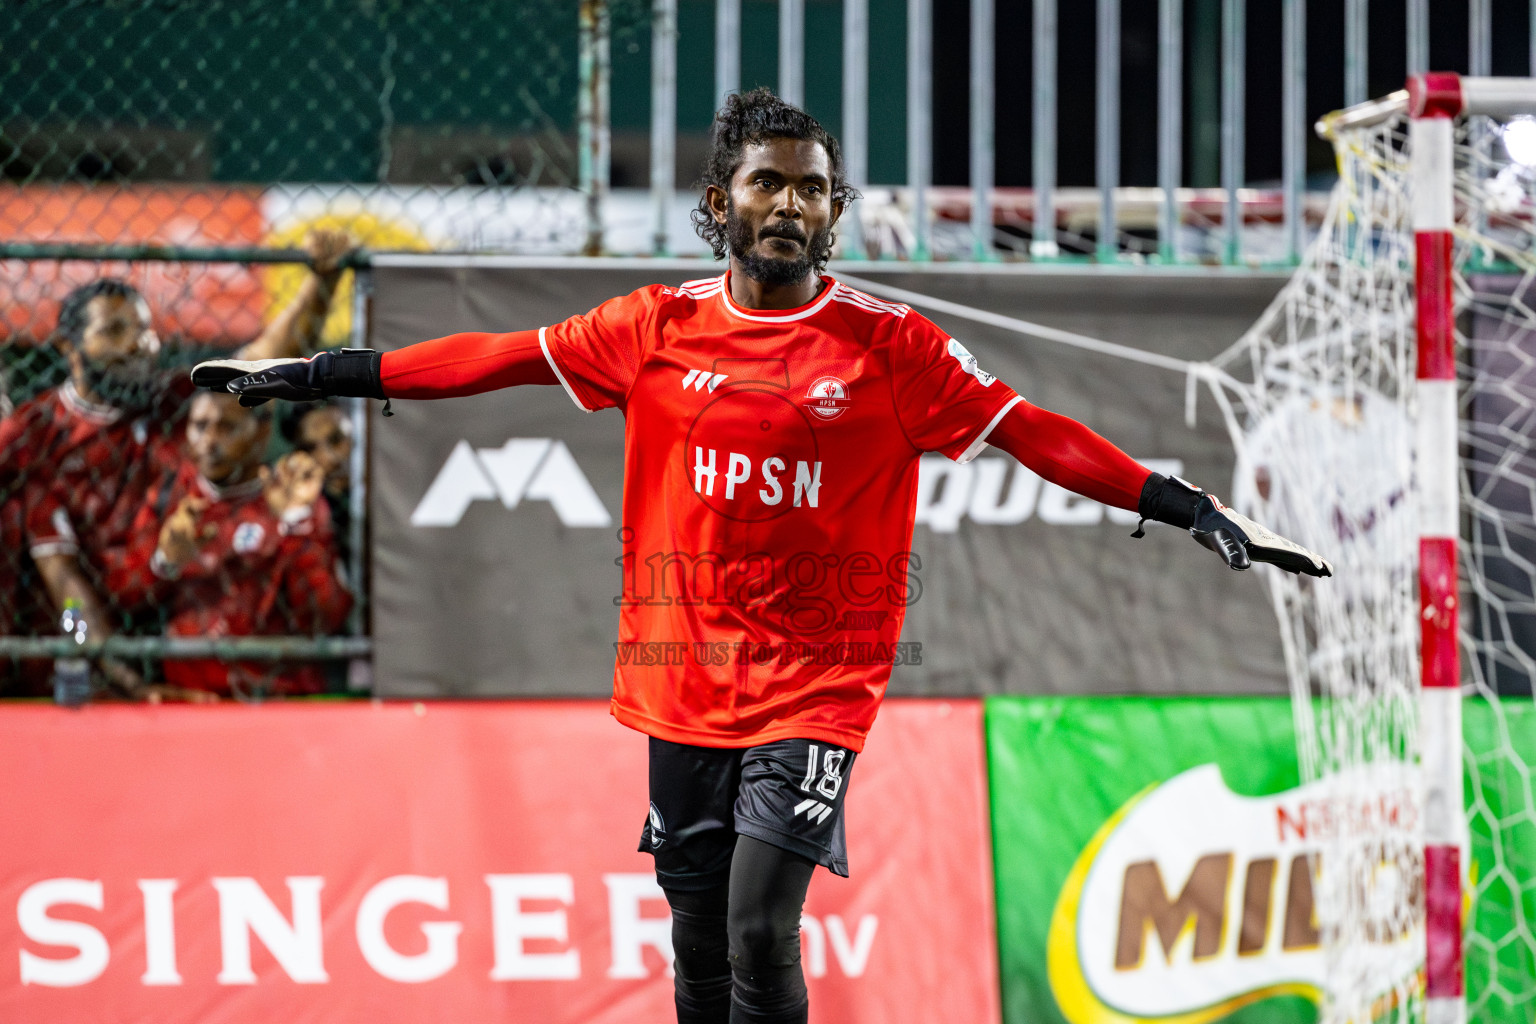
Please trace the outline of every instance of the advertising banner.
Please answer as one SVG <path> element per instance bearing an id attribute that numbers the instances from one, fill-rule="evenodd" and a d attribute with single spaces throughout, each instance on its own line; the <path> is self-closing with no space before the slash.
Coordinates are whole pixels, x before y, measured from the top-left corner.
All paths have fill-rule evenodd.
<path id="1" fill-rule="evenodd" d="M 1328 966 L 1320 946 L 1310 861 L 1345 818 L 1411 834 L 1417 829 L 1417 800 L 1410 788 L 1343 808 L 1317 785 L 1299 783 L 1290 701 L 1264 698 L 1127 698 L 993 698 L 987 710 L 1005 1019 L 1013 1024 L 1193 1024 L 1305 1024 L 1315 1020 Z M 1472 825 L 1467 972 L 1472 1021 L 1508 1021 L 1509 993 L 1528 991 L 1536 976 L 1531 945 L 1518 924 L 1520 899 L 1529 900 L 1532 850 L 1517 835 L 1530 833 L 1529 767 L 1536 759 L 1536 716 L 1527 702 L 1505 704 L 1501 717 L 1482 701 L 1466 703 L 1465 740 L 1484 768 L 1468 780 Z M 1370 952 L 1384 983 L 1410 974 L 1422 958 L 1422 897 L 1416 878 L 1386 878 L 1384 864 L 1374 895 L 1393 891 L 1409 902 L 1408 927 L 1380 930 Z"/>
<path id="2" fill-rule="evenodd" d="M 624 423 L 616 410 L 584 415 L 557 386 L 520 388 L 446 401 L 394 403 L 394 417 L 374 422 L 371 500 L 378 687 L 389 696 L 519 695 L 608 695 L 617 634 Z M 999 450 L 986 450 L 966 465 L 932 453 L 921 456 L 909 574 L 915 582 L 902 637 L 918 654 L 895 667 L 890 692 L 905 695 L 1057 692 L 1284 693 L 1277 629 L 1258 574 L 1235 574 L 1176 530 L 1153 525 L 1144 539 L 1131 540 L 1137 517 L 1049 484 Z M 1187 377 L 1180 372 L 1057 344 L 913 303 L 1027 400 L 1081 420 L 1160 472 L 1179 473 L 1223 495 L 1233 480 L 1232 454 L 1218 414 L 1207 402 L 1194 429 L 1185 422 Z M 870 274 L 871 278 L 987 313 L 1031 320 L 1177 358 L 1205 359 L 1228 345 L 1269 301 L 1276 279 L 1210 277 L 1146 279 L 1100 275 L 935 272 Z M 455 332 L 530 329 L 558 322 L 650 282 L 675 284 L 720 273 L 709 261 L 578 261 L 540 265 L 537 261 L 395 256 L 375 267 L 371 343 L 384 351 Z"/>
<path id="3" fill-rule="evenodd" d="M 259 190 L 239 187 L 148 184 L 99 189 L 84 185 L 54 184 L 50 185 L 0 185 L 0 236 L 12 242 L 64 242 L 91 245 L 148 245 L 195 248 L 256 246 L 267 235 Z M 141 290 L 151 307 L 155 329 L 162 335 L 208 342 L 251 339 L 260 332 L 268 298 L 260 271 L 247 265 L 149 262 L 135 264 L 97 261 L 0 260 L 0 332 L 39 343 L 55 328 L 60 299 L 73 288 L 104 276 L 124 277 Z"/>
<path id="4" fill-rule="evenodd" d="M 6 851 L 0 877 L 0 1020 L 78 1024 L 256 1024 L 349 1021 L 395 1024 L 447 1021 L 546 1024 L 660 1024 L 673 1020 L 669 918 L 647 856 L 635 851 L 647 810 L 646 738 L 615 723 L 597 702 L 90 708 L 77 713 L 38 705 L 0 709 Z M 846 808 L 851 880 L 816 872 L 802 923 L 803 957 L 815 1020 L 876 1024 L 1000 1021 L 980 704 L 976 702 L 908 701 L 887 704 L 851 779 Z"/>

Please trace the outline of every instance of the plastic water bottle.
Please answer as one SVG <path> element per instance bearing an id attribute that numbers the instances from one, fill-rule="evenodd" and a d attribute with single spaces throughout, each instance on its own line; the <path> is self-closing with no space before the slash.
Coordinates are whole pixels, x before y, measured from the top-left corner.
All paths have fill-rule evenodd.
<path id="1" fill-rule="evenodd" d="M 53 680 L 55 703 L 62 706 L 78 707 L 88 703 L 92 693 L 90 662 L 83 656 L 55 658 Z M 71 599 L 66 601 L 60 624 L 62 634 L 73 639 L 76 645 L 84 645 L 87 638 L 88 626 L 78 601 Z"/>

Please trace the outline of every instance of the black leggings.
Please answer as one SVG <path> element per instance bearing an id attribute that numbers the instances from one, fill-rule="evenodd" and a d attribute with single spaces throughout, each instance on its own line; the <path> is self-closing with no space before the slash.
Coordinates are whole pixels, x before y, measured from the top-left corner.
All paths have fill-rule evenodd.
<path id="1" fill-rule="evenodd" d="M 665 890 L 672 912 L 677 1017 L 679 1024 L 806 1024 L 808 1002 L 800 961 L 800 915 L 815 864 L 808 859 L 747 836 L 737 836 L 728 882 L 700 891 Z"/>

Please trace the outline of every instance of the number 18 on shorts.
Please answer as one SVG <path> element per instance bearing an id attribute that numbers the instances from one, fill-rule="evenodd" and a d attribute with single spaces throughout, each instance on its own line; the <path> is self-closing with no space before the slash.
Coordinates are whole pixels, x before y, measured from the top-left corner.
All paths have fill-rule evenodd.
<path id="1" fill-rule="evenodd" d="M 736 835 L 745 835 L 798 854 L 845 877 L 848 870 L 842 806 L 856 753 L 823 741 L 788 739 L 743 749 L 697 747 L 650 738 L 650 806 L 638 849 L 654 855 L 658 877 L 664 887 L 701 889 L 727 878 Z"/>

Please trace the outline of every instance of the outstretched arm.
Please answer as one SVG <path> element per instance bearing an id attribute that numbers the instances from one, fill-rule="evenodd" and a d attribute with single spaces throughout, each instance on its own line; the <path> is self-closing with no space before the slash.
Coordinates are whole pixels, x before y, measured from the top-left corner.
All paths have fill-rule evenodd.
<path id="1" fill-rule="evenodd" d="M 674 289 L 655 284 L 609 300 L 589 312 L 534 331 L 455 334 L 383 354 L 368 350 L 321 352 L 307 360 L 288 359 L 248 362 L 221 360 L 199 364 L 192 373 L 196 385 L 240 394 L 242 404 L 255 405 L 273 398 L 308 402 L 327 396 L 389 398 L 443 398 L 475 394 L 519 384 L 561 384 L 584 412 L 623 406 L 638 371 L 646 338 L 654 336 L 658 304 L 671 299 L 690 302 Z"/>
<path id="2" fill-rule="evenodd" d="M 383 393 L 389 398 L 416 399 L 460 397 L 523 384 L 558 384 L 558 380 L 540 345 L 539 330 L 498 334 L 462 333 L 427 341 L 382 354 L 380 372 Z"/>
<path id="3" fill-rule="evenodd" d="M 1079 422 L 1020 400 L 987 435 L 987 443 L 1006 452 L 1047 481 L 1111 506 L 1134 511 L 1138 510 L 1142 492 L 1153 473 L 1114 445 Z"/>
<path id="4" fill-rule="evenodd" d="M 243 405 L 254 406 L 274 398 L 295 401 L 311 401 L 332 396 L 421 399 L 459 397 L 522 384 L 555 384 L 559 381 L 542 349 L 539 331 L 521 331 L 501 334 L 463 333 L 423 342 L 386 353 L 352 349 L 319 353 L 307 359 L 279 359 L 260 361 L 220 360 L 199 363 L 192 376 L 198 386 L 238 393 Z"/>
<path id="5" fill-rule="evenodd" d="M 1150 471 L 1102 437 L 1078 422 L 1019 400 L 987 437 L 988 444 L 1001 448 L 1047 481 L 1115 507 L 1137 511 L 1142 518 L 1186 528 L 1200 544 L 1218 553 L 1231 569 L 1247 569 L 1251 561 L 1265 561 L 1291 572 L 1331 576 L 1331 565 L 1324 559 L 1222 505 L 1217 498 L 1181 480 Z"/>

